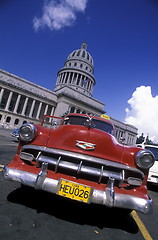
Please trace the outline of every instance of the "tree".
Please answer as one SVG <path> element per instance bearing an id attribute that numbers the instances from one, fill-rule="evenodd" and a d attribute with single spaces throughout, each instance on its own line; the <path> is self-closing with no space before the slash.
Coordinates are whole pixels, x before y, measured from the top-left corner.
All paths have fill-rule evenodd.
<path id="1" fill-rule="evenodd" d="M 143 132 L 142 135 L 138 137 L 137 136 L 136 144 L 142 144 L 144 142 L 145 138 Z"/>

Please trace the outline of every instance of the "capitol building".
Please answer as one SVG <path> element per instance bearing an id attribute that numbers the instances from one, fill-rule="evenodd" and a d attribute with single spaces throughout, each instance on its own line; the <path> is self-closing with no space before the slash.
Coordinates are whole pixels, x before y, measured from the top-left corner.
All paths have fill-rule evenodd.
<path id="1" fill-rule="evenodd" d="M 100 116 L 105 113 L 105 104 L 97 99 L 93 98 L 93 93 L 96 82 L 94 75 L 94 65 L 93 58 L 87 50 L 87 44 L 83 43 L 80 49 L 75 50 L 68 55 L 63 67 L 58 71 L 56 83 L 53 91 L 40 86 L 13 74 L 3 70 L 0 70 L 0 127 L 11 129 L 19 128 L 23 124 L 27 122 L 40 123 L 44 115 L 49 115 L 62 116 L 67 113 L 82 113 L 90 115 Z M 111 120 L 114 124 L 116 128 L 116 136 L 118 140 L 125 138 L 124 143 L 128 145 L 134 145 L 137 137 L 137 128 L 119 121 L 111 117 Z"/>

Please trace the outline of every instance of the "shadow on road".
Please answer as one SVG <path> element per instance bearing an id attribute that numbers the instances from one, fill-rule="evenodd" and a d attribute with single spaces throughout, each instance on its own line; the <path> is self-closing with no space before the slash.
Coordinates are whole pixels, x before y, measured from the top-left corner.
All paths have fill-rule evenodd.
<path id="1" fill-rule="evenodd" d="M 108 208 L 104 206 L 88 204 L 81 203 L 64 198 L 60 197 L 56 195 L 41 191 L 38 191 L 32 188 L 26 187 L 17 188 L 17 189 L 11 192 L 8 196 L 8 201 L 26 206 L 35 209 L 39 213 L 43 212 L 47 214 L 52 215 L 59 219 L 83 225 L 89 225 L 96 226 L 101 229 L 105 228 L 120 229 L 130 233 L 135 234 L 138 232 L 138 227 L 131 215 L 126 210 L 114 208 Z"/>

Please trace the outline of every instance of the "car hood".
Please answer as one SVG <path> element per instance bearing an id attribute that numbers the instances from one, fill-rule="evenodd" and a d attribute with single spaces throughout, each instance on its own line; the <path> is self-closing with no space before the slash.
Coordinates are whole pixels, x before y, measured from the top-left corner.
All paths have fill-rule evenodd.
<path id="1" fill-rule="evenodd" d="M 75 152 L 84 154 L 109 160 L 117 162 L 122 163 L 122 158 L 124 150 L 124 146 L 118 143 L 114 136 L 111 135 L 98 129 L 90 128 L 89 130 L 87 127 L 75 125 L 64 125 L 56 129 L 52 129 L 49 136 L 46 146 L 50 148 L 63 149 L 63 150 Z"/>

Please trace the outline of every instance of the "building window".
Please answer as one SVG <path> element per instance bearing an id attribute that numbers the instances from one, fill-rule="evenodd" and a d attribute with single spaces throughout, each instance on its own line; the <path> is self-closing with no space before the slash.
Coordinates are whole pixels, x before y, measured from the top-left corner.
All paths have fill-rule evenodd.
<path id="1" fill-rule="evenodd" d="M 6 89 L 4 89 L 4 91 L 2 99 L 0 106 L 1 109 L 5 109 L 7 103 L 7 99 L 8 101 L 10 91 Z"/>
<path id="2" fill-rule="evenodd" d="M 6 123 L 10 123 L 11 119 L 11 117 L 9 115 L 6 119 Z"/>
<path id="3" fill-rule="evenodd" d="M 72 58 L 75 54 L 75 50 L 72 55 Z"/>
<path id="4" fill-rule="evenodd" d="M 23 124 L 27 123 L 26 119 L 25 121 L 24 119 Z"/>
<path id="5" fill-rule="evenodd" d="M 73 79 L 73 84 L 75 84 L 77 77 L 77 73 L 75 73 Z"/>
<path id="6" fill-rule="evenodd" d="M 79 85 L 80 81 L 81 75 L 80 73 L 78 76 L 76 85 Z"/>
<path id="7" fill-rule="evenodd" d="M 77 109 L 76 113 L 80 113 L 82 111 L 79 109 Z"/>
<path id="8" fill-rule="evenodd" d="M 75 107 L 71 107 L 70 109 L 70 113 L 74 113 L 75 111 Z"/>
<path id="9" fill-rule="evenodd" d="M 47 115 L 51 115 L 52 108 L 53 107 L 49 105 L 48 107 L 47 114 Z"/>
<path id="10" fill-rule="evenodd" d="M 77 56 L 80 56 L 80 51 L 81 53 L 80 49 L 77 53 Z"/>
<path id="11" fill-rule="evenodd" d="M 18 125 L 19 123 L 19 119 L 15 119 L 14 124 L 14 125 Z"/>

